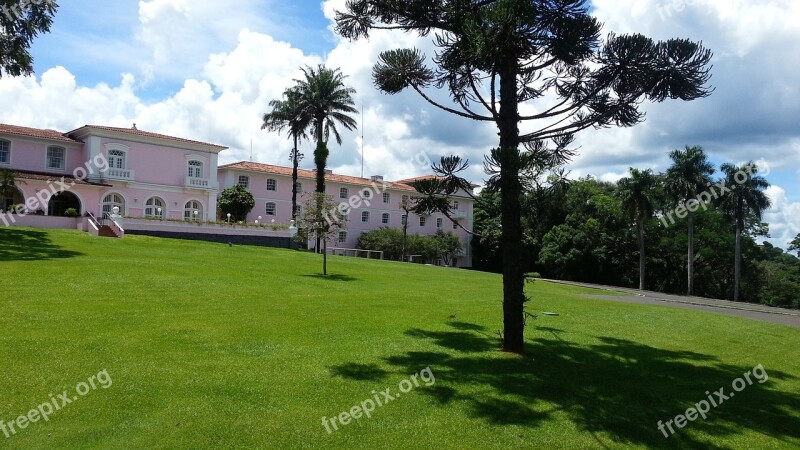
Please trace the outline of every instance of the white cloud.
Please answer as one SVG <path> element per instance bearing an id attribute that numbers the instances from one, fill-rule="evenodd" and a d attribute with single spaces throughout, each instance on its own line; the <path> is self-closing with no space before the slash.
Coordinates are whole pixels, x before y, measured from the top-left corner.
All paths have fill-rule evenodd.
<path id="1" fill-rule="evenodd" d="M 322 63 L 341 68 L 357 91 L 357 107 L 364 103 L 365 175 L 380 174 L 396 179 L 419 175 L 427 171 L 415 160 L 422 152 L 434 159 L 454 152 L 472 161 L 469 178 L 478 182 L 484 178 L 481 165 L 484 154 L 498 142 L 494 125 L 451 116 L 426 103 L 412 92 L 389 96 L 377 92 L 371 81 L 371 69 L 381 51 L 401 47 L 420 47 L 430 59 L 435 50 L 430 39 L 400 32 L 376 31 L 370 40 L 348 41 L 333 35 L 333 48 L 324 58 L 305 53 L 290 43 L 277 40 L 263 30 L 281 28 L 263 11 L 273 3 L 253 0 L 222 2 L 175 0 L 141 0 L 134 45 L 116 43 L 109 57 L 119 59 L 120 48 L 130 45 L 130 59 L 141 61 L 141 71 L 93 86 L 82 86 L 68 68 L 56 67 L 42 72 L 40 77 L 0 78 L 0 99 L 14 107 L 0 110 L 0 122 L 67 130 L 89 123 L 129 126 L 135 121 L 139 128 L 214 142 L 232 147 L 222 157 L 224 162 L 249 159 L 251 135 L 257 161 L 287 165 L 289 144 L 286 136 L 259 130 L 262 114 L 300 74 L 300 66 Z M 654 38 L 685 37 L 702 41 L 716 52 L 713 83 L 718 89 L 710 98 L 689 103 L 674 101 L 644 106 L 649 120 L 636 128 L 587 131 L 578 136 L 579 153 L 571 167 L 576 177 L 591 173 L 606 181 L 625 176 L 629 167 L 666 169 L 668 150 L 701 143 L 718 160 L 737 161 L 765 158 L 775 172 L 793 172 L 781 184 L 799 182 L 792 169 L 800 164 L 800 134 L 795 123 L 800 114 L 800 93 L 794 76 L 800 69 L 800 61 L 786 56 L 799 53 L 800 31 L 794 21 L 800 14 L 800 2 L 777 0 L 768 3 L 736 1 L 685 0 L 684 8 L 664 18 L 658 7 L 675 3 L 671 0 L 594 0 L 595 13 L 606 25 L 604 32 L 641 32 Z M 775 187 L 770 191 L 784 207 L 768 214 L 776 240 L 796 233 L 799 220 L 794 190 Z M 343 133 L 343 146 L 331 145 L 331 168 L 357 176 L 360 172 L 361 131 Z M 147 86 L 164 79 L 180 80 L 177 91 L 152 100 Z M 321 6 L 329 21 L 335 8 L 344 8 L 344 0 L 325 0 Z M 310 167 L 312 146 L 305 142 L 305 167 Z M 538 105 L 522 105 L 522 111 L 535 111 Z"/>

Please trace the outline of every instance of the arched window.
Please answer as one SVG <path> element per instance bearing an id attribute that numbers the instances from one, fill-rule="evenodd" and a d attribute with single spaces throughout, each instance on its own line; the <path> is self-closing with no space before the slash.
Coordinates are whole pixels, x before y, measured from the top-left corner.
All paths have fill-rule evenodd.
<path id="1" fill-rule="evenodd" d="M 158 197 L 152 197 L 148 199 L 145 205 L 145 217 L 156 218 L 163 219 L 165 214 L 165 201 Z"/>
<path id="2" fill-rule="evenodd" d="M 266 184 L 266 190 L 269 191 L 276 191 L 277 189 L 277 181 L 274 179 L 267 179 Z"/>
<path id="3" fill-rule="evenodd" d="M 267 202 L 266 205 L 265 210 L 265 214 L 269 216 L 275 216 L 277 210 L 276 203 L 272 202 Z"/>
<path id="4" fill-rule="evenodd" d="M 119 208 L 119 214 L 125 217 L 125 203 L 124 199 L 121 194 L 114 193 L 110 193 L 103 198 L 102 207 L 102 211 L 104 215 L 113 213 L 113 208 L 115 207 Z"/>
<path id="5" fill-rule="evenodd" d="M 114 149 L 114 150 L 108 150 L 109 167 L 119 169 L 127 169 L 126 156 L 126 152 L 122 150 Z"/>
<path id="6" fill-rule="evenodd" d="M 204 166 L 203 161 L 193 160 L 188 161 L 188 176 L 192 178 L 203 178 Z"/>
<path id="7" fill-rule="evenodd" d="M 191 200 L 185 204 L 184 211 L 184 220 L 200 220 L 204 217 L 203 214 L 203 206 L 199 201 Z"/>

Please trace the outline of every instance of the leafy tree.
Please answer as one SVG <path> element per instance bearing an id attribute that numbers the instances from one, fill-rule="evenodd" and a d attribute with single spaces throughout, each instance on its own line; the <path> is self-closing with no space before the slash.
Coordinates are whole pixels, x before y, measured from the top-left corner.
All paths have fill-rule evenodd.
<path id="1" fill-rule="evenodd" d="M 10 169 L 4 168 L 0 168 L 0 202 L 0 209 L 6 208 L 5 200 L 10 198 L 13 203 L 14 199 L 17 194 L 17 184 L 23 183 L 23 181 L 17 179 L 18 173 Z"/>
<path id="2" fill-rule="evenodd" d="M 695 253 L 694 244 L 694 215 L 697 209 L 697 198 L 699 194 L 708 190 L 711 183 L 711 176 L 715 171 L 713 165 L 709 162 L 703 148 L 698 146 L 688 147 L 683 151 L 675 150 L 668 154 L 673 163 L 666 173 L 666 188 L 681 209 L 686 211 L 688 230 L 687 259 L 687 295 L 693 295 Z"/>
<path id="3" fill-rule="evenodd" d="M 644 114 L 637 109 L 644 99 L 662 101 L 668 98 L 690 100 L 707 96 L 711 53 L 699 44 L 678 39 L 658 43 L 640 35 L 610 35 L 600 43 L 601 23 L 590 14 L 587 0 L 444 0 L 440 1 L 348 0 L 345 11 L 336 12 L 337 31 L 348 39 L 366 38 L 373 29 L 397 29 L 425 36 L 434 31 L 436 47 L 435 70 L 426 66 L 423 54 L 418 49 L 400 49 L 383 52 L 373 70 L 373 81 L 382 92 L 393 95 L 409 87 L 433 105 L 450 113 L 474 120 L 495 123 L 499 132 L 499 146 L 487 156 L 487 170 L 493 177 L 492 183 L 501 193 L 501 206 L 504 300 L 504 327 L 503 350 L 521 354 L 524 344 L 524 274 L 521 245 L 523 234 L 520 209 L 524 175 L 536 165 L 565 156 L 576 132 L 593 127 L 632 126 L 644 120 Z M 449 195 L 457 183 L 467 184 L 457 175 L 467 167 L 454 157 L 451 161 L 433 169 L 445 178 L 446 189 L 438 189 L 439 195 Z M 447 89 L 455 105 L 450 107 L 438 102 L 424 91 L 431 86 Z M 519 104 L 537 101 L 536 114 L 524 115 L 519 112 Z M 536 122 L 529 132 L 521 134 L 518 127 L 521 121 Z"/>
<path id="4" fill-rule="evenodd" d="M 218 204 L 222 216 L 226 217 L 229 212 L 231 215 L 231 220 L 236 221 L 245 221 L 247 216 L 255 205 L 255 200 L 252 194 L 246 188 L 238 184 L 230 188 L 224 190 L 221 194 Z"/>
<path id="5" fill-rule="evenodd" d="M 322 243 L 323 265 L 323 275 L 327 276 L 327 243 L 337 238 L 339 232 L 346 229 L 346 222 L 337 214 L 330 214 L 331 211 L 335 211 L 338 205 L 333 200 L 332 196 L 322 193 L 313 193 L 307 199 L 298 219 L 298 228 L 303 231 L 298 235 L 305 239 L 312 239 Z"/>
<path id="6" fill-rule="evenodd" d="M 799 257 L 800 257 L 800 233 L 798 233 L 798 234 L 789 244 L 788 250 L 791 251 L 795 251 L 797 252 Z"/>
<path id="7" fill-rule="evenodd" d="M 740 297 L 742 245 L 741 239 L 745 221 L 747 217 L 752 217 L 760 222 L 764 211 L 771 206 L 771 202 L 763 191 L 771 185 L 764 178 L 757 175 L 758 171 L 756 164 L 751 160 L 747 165 L 740 167 L 728 163 L 721 165 L 721 170 L 725 175 L 724 183 L 729 187 L 730 191 L 723 195 L 720 199 L 724 209 L 735 221 L 734 292 L 734 301 L 739 301 Z"/>
<path id="8" fill-rule="evenodd" d="M 297 184 L 299 163 L 305 156 L 297 150 L 300 138 L 307 138 L 306 131 L 311 119 L 303 114 L 309 112 L 301 107 L 301 93 L 296 87 L 287 89 L 283 94 L 283 100 L 272 100 L 269 104 L 273 111 L 264 114 L 262 128 L 271 131 L 280 131 L 288 127 L 290 137 L 293 141 L 293 148 L 290 154 L 290 159 L 293 165 L 292 178 L 292 220 L 296 219 L 297 207 Z"/>
<path id="9" fill-rule="evenodd" d="M 384 259 L 395 260 L 402 260 L 402 257 L 404 236 L 402 231 L 398 229 L 385 227 L 382 227 L 360 234 L 357 244 L 357 248 L 367 250 L 384 251 Z"/>
<path id="10" fill-rule="evenodd" d="M 441 258 L 444 265 L 449 266 L 451 265 L 453 260 L 463 249 L 462 244 L 458 236 L 449 231 L 444 233 L 442 230 L 438 230 L 436 234 L 432 238 L 436 246 L 437 254 L 438 258 Z"/>
<path id="11" fill-rule="evenodd" d="M 639 253 L 639 290 L 645 290 L 645 271 L 646 260 L 645 253 L 645 225 L 647 220 L 651 219 L 654 212 L 656 189 L 658 179 L 650 169 L 642 171 L 635 168 L 630 168 L 630 177 L 623 178 L 618 182 L 621 197 L 622 207 L 627 216 L 635 221 L 637 230 L 637 242 Z"/>
<path id="12" fill-rule="evenodd" d="M 340 69 L 330 69 L 320 64 L 316 69 L 308 67 L 302 69 L 305 78 L 296 81 L 296 88 L 298 94 L 299 120 L 297 126 L 301 129 L 311 128 L 316 144 L 314 155 L 316 170 L 316 192 L 325 193 L 325 172 L 329 151 L 327 145 L 331 132 L 339 145 L 343 142 L 337 127 L 337 123 L 342 125 L 346 130 L 353 130 L 357 128 L 357 121 L 347 114 L 359 113 L 354 107 L 353 95 L 357 92 L 352 88 L 346 87 L 344 83 L 346 76 L 341 73 Z"/>
<path id="13" fill-rule="evenodd" d="M 30 75 L 33 71 L 33 58 L 29 51 L 34 38 L 40 33 L 49 33 L 58 5 L 55 0 L 37 0 L 24 3 L 17 0 L 0 0 L 0 79 L 4 73 L 11 76 Z"/>

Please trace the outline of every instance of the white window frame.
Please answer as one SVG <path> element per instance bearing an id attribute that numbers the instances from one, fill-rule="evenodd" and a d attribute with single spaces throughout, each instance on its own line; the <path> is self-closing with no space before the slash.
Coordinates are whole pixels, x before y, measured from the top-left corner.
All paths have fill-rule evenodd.
<path id="1" fill-rule="evenodd" d="M 66 164 L 67 151 L 65 147 L 53 145 L 47 146 L 45 165 L 47 169 L 52 170 L 65 170 Z M 53 158 L 50 152 L 56 150 L 61 150 L 61 157 L 60 161 L 61 163 L 59 167 L 55 167 L 51 165 Z"/>
<path id="2" fill-rule="evenodd" d="M 166 201 L 162 198 L 157 196 L 153 196 L 148 199 L 145 204 L 144 215 L 146 217 L 155 218 L 159 218 L 164 219 L 166 212 Z M 161 208 L 161 214 L 158 213 L 158 208 Z M 161 204 L 156 203 L 160 202 Z"/>
<path id="3" fill-rule="evenodd" d="M 188 170 L 188 174 L 189 178 L 197 178 L 202 179 L 204 174 L 205 164 L 203 161 L 196 159 L 190 159 L 187 163 Z"/>
<path id="4" fill-rule="evenodd" d="M 4 152 L 6 156 L 6 161 L 0 160 L 0 165 L 10 165 L 11 161 L 11 141 L 3 139 L 0 139 L 0 154 L 1 156 Z"/>
<path id="5" fill-rule="evenodd" d="M 364 190 L 363 189 L 362 194 L 363 199 L 368 200 L 370 200 L 372 197 L 372 192 L 369 190 Z"/>
<path id="6" fill-rule="evenodd" d="M 389 224 L 390 222 L 390 214 L 388 213 L 383 213 L 382 216 L 382 223 L 385 224 Z"/>
<path id="7" fill-rule="evenodd" d="M 118 148 L 108 149 L 108 156 L 109 168 L 116 169 L 127 169 L 127 152 L 124 150 Z"/>
<path id="8" fill-rule="evenodd" d="M 198 200 L 188 200 L 184 205 L 184 214 L 183 216 L 184 220 L 201 220 L 203 217 L 203 204 Z M 197 210 L 197 214 L 193 213 Z"/>
<path id="9" fill-rule="evenodd" d="M 277 190 L 277 180 L 272 178 L 268 178 L 266 181 L 266 190 L 272 192 L 276 192 Z M 272 187 L 272 189 L 269 188 Z"/>
<path id="10" fill-rule="evenodd" d="M 453 210 L 458 212 L 460 205 L 458 201 L 454 201 L 453 204 Z"/>
<path id="11" fill-rule="evenodd" d="M 443 220 L 442 218 L 438 218 L 437 217 L 436 222 L 437 229 L 441 229 L 443 226 Z"/>
<path id="12" fill-rule="evenodd" d="M 250 177 L 247 175 L 239 175 L 237 179 L 237 185 L 242 185 L 245 189 L 249 189 L 250 185 Z M 242 182 L 244 179 L 244 183 Z"/>
<path id="13" fill-rule="evenodd" d="M 361 218 L 362 223 L 369 223 L 370 221 L 370 212 L 368 211 L 362 211 Z"/>
<path id="14" fill-rule="evenodd" d="M 270 216 L 277 216 L 277 204 L 274 202 L 267 202 L 265 205 L 265 215 Z M 272 211 L 270 214 L 270 210 Z"/>
<path id="15" fill-rule="evenodd" d="M 338 235 L 338 243 L 345 243 L 347 240 L 347 232 L 345 231 L 340 231 Z"/>
<path id="16" fill-rule="evenodd" d="M 126 214 L 125 207 L 126 209 L 126 203 L 125 199 L 123 195 L 117 192 L 110 192 L 103 196 L 101 203 L 101 210 L 103 214 L 107 213 L 112 215 L 114 206 L 119 207 L 120 211 L 120 215 L 125 216 Z M 110 198 L 110 200 L 106 200 Z"/>
<path id="17" fill-rule="evenodd" d="M 403 214 L 401 217 L 401 224 L 405 226 L 406 225 L 408 220 L 408 216 L 407 214 Z"/>
<path id="18" fill-rule="evenodd" d="M 420 227 L 425 227 L 427 223 L 427 218 L 424 216 L 420 216 L 419 219 L 419 223 Z"/>
<path id="19" fill-rule="evenodd" d="M 386 204 L 390 203 L 390 197 L 391 199 L 390 193 L 383 193 L 383 203 Z"/>
<path id="20" fill-rule="evenodd" d="M 296 184 L 295 182 L 296 189 L 296 193 L 298 194 L 302 194 L 303 192 L 303 185 L 301 182 L 297 182 Z"/>
<path id="21" fill-rule="evenodd" d="M 349 196 L 349 189 L 345 187 L 341 187 L 343 188 L 340 188 L 339 197 L 341 199 L 347 199 Z"/>

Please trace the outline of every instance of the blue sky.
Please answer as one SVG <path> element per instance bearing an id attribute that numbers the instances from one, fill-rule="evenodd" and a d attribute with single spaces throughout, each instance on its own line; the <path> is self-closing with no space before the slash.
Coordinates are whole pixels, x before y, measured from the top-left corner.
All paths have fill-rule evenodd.
<path id="1" fill-rule="evenodd" d="M 474 162 L 468 176 L 478 183 L 483 179 L 480 162 L 487 149 L 496 144 L 496 132 L 491 125 L 473 123 L 435 110 L 411 92 L 388 97 L 375 91 L 370 78 L 371 67 L 381 50 L 418 45 L 430 56 L 434 51 L 430 40 L 395 32 L 375 33 L 370 41 L 346 42 L 330 32 L 333 10 L 342 7 L 344 0 L 227 0 L 161 0 L 123 1 L 75 0 L 61 4 L 51 33 L 40 37 L 34 44 L 35 77 L 0 79 L 0 101 L 16 106 L 0 111 L 0 122 L 67 130 L 92 122 L 125 127 L 135 122 L 143 129 L 216 142 L 231 147 L 222 156 L 222 163 L 250 158 L 251 137 L 256 161 L 274 164 L 287 164 L 285 136 L 260 131 L 260 117 L 275 98 L 296 78 L 302 65 L 323 63 L 341 68 L 365 105 L 364 142 L 360 132 L 345 133 L 343 146 L 332 149 L 330 164 L 336 171 L 359 176 L 362 144 L 367 174 L 384 174 L 388 179 L 416 176 L 429 170 L 415 162 L 421 151 L 433 159 L 454 152 Z M 649 119 L 638 127 L 584 132 L 579 136 L 580 153 L 569 167 L 575 177 L 591 174 L 606 181 L 623 177 L 630 166 L 666 170 L 669 150 L 702 144 L 715 164 L 760 160 L 769 165 L 770 196 L 777 205 L 766 217 L 773 225 L 773 242 L 778 244 L 800 232 L 800 167 L 800 90 L 796 79 L 800 62 L 791 56 L 800 54 L 799 1 L 750 2 L 743 0 L 593 0 L 593 11 L 605 25 L 604 32 L 640 32 L 656 39 L 679 37 L 700 40 L 715 52 L 712 82 L 717 90 L 710 98 L 687 103 L 676 101 L 643 105 Z"/>

